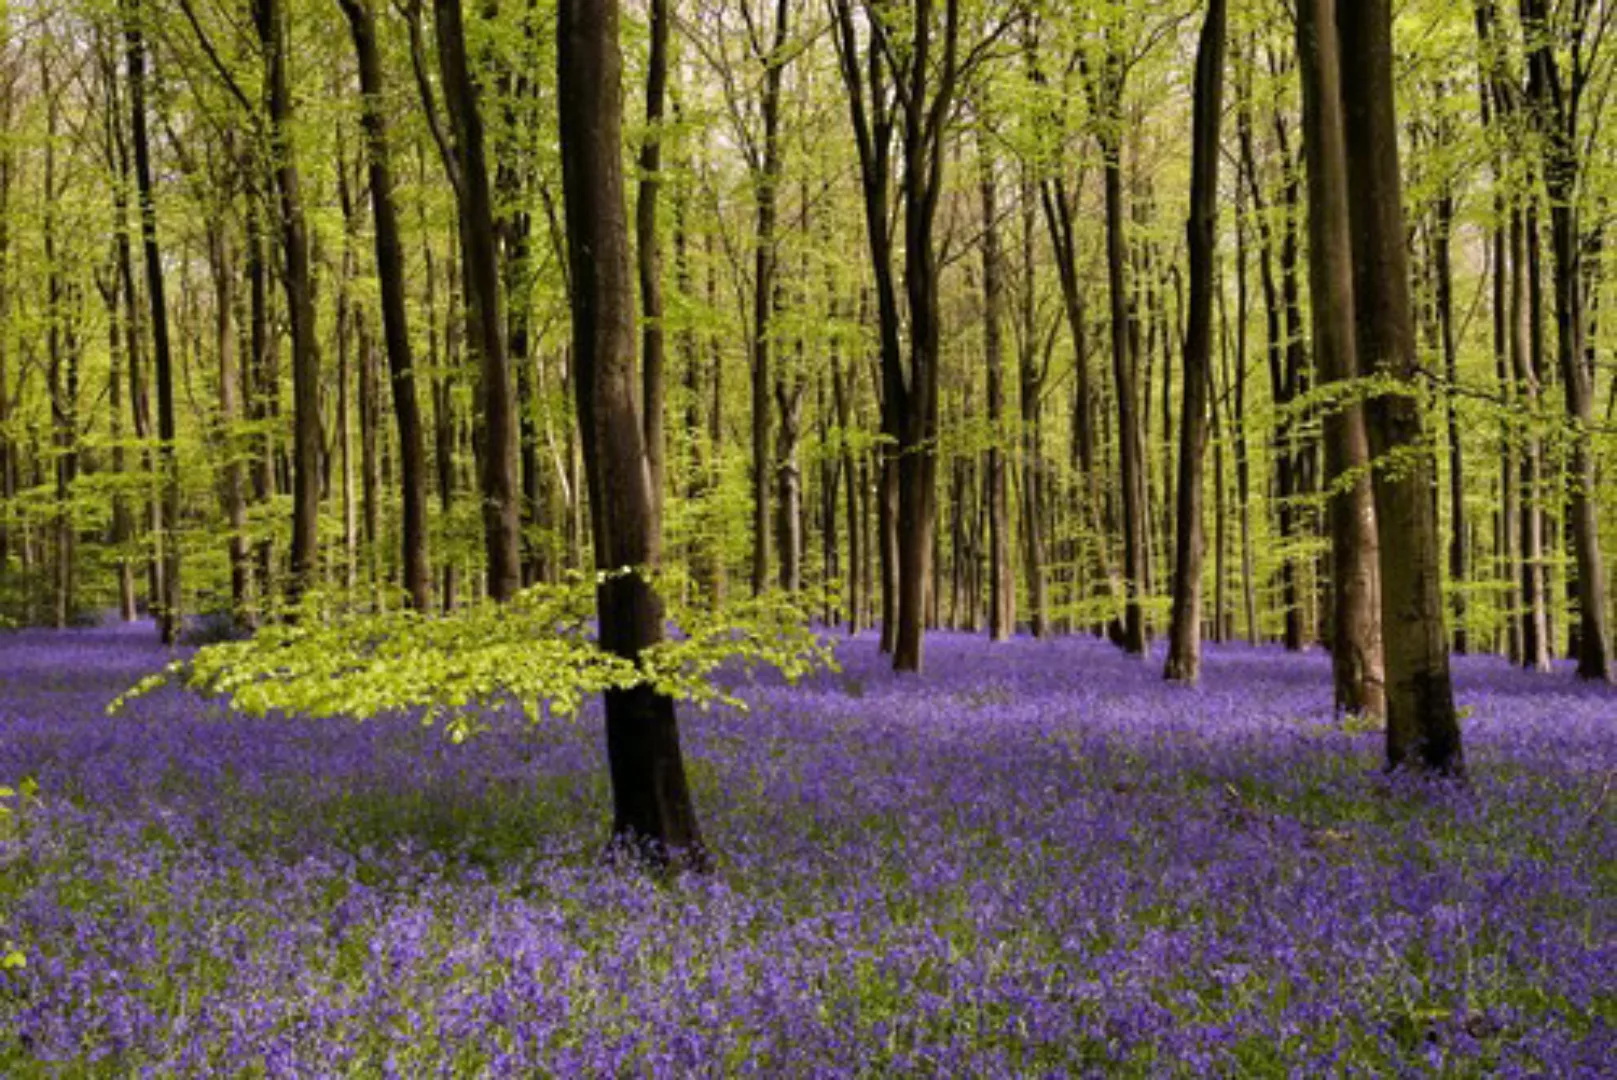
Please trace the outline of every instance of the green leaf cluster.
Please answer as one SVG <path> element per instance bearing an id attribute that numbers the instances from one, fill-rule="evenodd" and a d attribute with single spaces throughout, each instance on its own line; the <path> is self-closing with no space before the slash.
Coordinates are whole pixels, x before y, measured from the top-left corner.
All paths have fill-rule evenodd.
<path id="1" fill-rule="evenodd" d="M 210 644 L 136 684 L 108 706 L 110 713 L 166 684 L 226 699 L 238 711 L 260 718 L 273 713 L 369 718 L 383 712 L 421 710 L 424 725 L 444 720 L 446 734 L 457 743 L 477 732 L 485 711 L 518 704 L 531 722 L 575 715 L 589 695 L 647 685 L 674 698 L 706 707 L 716 703 L 745 708 L 732 683 L 769 667 L 793 681 L 822 667 L 835 666 L 831 643 L 811 626 L 812 597 L 771 593 L 716 608 L 681 602 L 668 612 L 666 637 L 631 660 L 605 650 L 594 636 L 595 579 L 577 575 L 561 583 L 530 586 L 506 604 L 478 603 L 444 615 L 425 615 L 407 609 L 352 612 L 335 607 L 334 594 L 312 593 L 286 621 L 262 627 L 251 639 Z M 690 590 L 667 588 L 664 595 L 680 596 Z M 645 573 L 631 568 L 616 573 Z"/>

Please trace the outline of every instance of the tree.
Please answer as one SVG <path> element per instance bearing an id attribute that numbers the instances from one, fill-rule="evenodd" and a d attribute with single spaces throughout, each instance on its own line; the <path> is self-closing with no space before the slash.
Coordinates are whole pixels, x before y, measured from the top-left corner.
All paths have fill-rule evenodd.
<path id="1" fill-rule="evenodd" d="M 374 0 L 339 0 L 353 38 L 359 74 L 374 229 L 374 245 L 380 290 L 383 327 L 395 415 L 400 443 L 400 470 L 402 494 L 402 552 L 404 585 L 413 607 L 424 612 L 430 606 L 431 582 L 426 545 L 426 485 L 422 425 L 416 394 L 414 362 L 408 324 L 403 242 L 395 200 L 388 123 L 383 107 L 384 84 L 377 40 Z"/>
<path id="2" fill-rule="evenodd" d="M 1340 79 L 1333 88 L 1320 79 L 1319 93 L 1340 95 L 1347 166 L 1347 198 L 1353 258 L 1355 329 L 1362 370 L 1379 376 L 1383 384 L 1367 403 L 1367 430 L 1376 466 L 1373 488 L 1380 537 L 1379 563 L 1386 674 L 1388 766 L 1454 774 L 1463 772 L 1460 734 L 1453 696 L 1441 585 L 1441 551 L 1431 479 L 1432 464 L 1420 398 L 1421 367 L 1415 345 L 1394 102 L 1391 0 L 1357 0 L 1334 10 L 1335 38 L 1327 32 L 1326 7 L 1316 7 L 1321 74 L 1336 66 Z M 1321 107 L 1316 122 L 1333 111 Z"/>
<path id="3" fill-rule="evenodd" d="M 1315 0 L 1302 0 L 1297 11 L 1297 46 L 1303 93 L 1303 131 L 1308 180 L 1310 267 L 1314 352 L 1322 385 L 1348 388 L 1349 398 L 1331 405 L 1324 420 L 1333 592 L 1331 637 L 1335 707 L 1349 713 L 1378 713 L 1385 709 L 1376 575 L 1377 537 L 1364 415 L 1351 390 L 1359 373 L 1354 313 L 1353 253 L 1347 202 L 1348 182 L 1340 96 L 1331 89 L 1339 82 L 1332 11 Z"/>
<path id="4" fill-rule="evenodd" d="M 481 107 L 467 51 L 461 0 L 434 0 L 439 64 L 447 113 L 454 138 L 445 159 L 455 163 L 450 175 L 459 208 L 467 339 L 479 361 L 483 453 L 480 470 L 488 594 L 496 600 L 507 600 L 521 586 L 521 554 L 518 467 L 518 429 L 501 289 L 493 202 Z"/>
<path id="5" fill-rule="evenodd" d="M 1564 78 L 1555 48 L 1560 26 L 1553 26 L 1544 0 L 1521 0 L 1521 14 L 1528 55 L 1527 97 L 1531 120 L 1542 142 L 1544 186 L 1550 208 L 1558 371 L 1564 389 L 1566 411 L 1573 428 L 1569 469 L 1568 527 L 1576 560 L 1579 627 L 1576 636 L 1579 677 L 1608 682 L 1612 677 L 1612 647 L 1606 610 L 1605 568 L 1600 543 L 1593 458 L 1588 437 L 1594 406 L 1592 355 L 1586 346 L 1588 326 L 1585 310 L 1584 237 L 1580 229 L 1579 192 L 1581 109 L 1611 15 L 1602 11 L 1599 20 L 1591 0 L 1574 0 L 1566 17 L 1572 41 L 1572 68 Z M 1600 28 L 1586 43 L 1591 22 Z"/>
<path id="6" fill-rule="evenodd" d="M 987 134 L 979 131 L 979 191 L 983 224 L 981 243 L 984 339 L 989 419 L 993 440 L 988 448 L 985 472 L 989 538 L 989 636 L 994 641 L 1007 640 L 1015 630 L 1015 588 L 1009 541 L 1010 524 L 1005 456 L 1001 441 L 1004 430 L 1004 351 L 1002 333 L 1002 253 L 998 224 L 999 212 L 995 165 Z"/>
<path id="7" fill-rule="evenodd" d="M 661 605 L 648 574 L 653 568 L 658 513 L 635 392 L 635 327 L 622 161 L 619 8 L 617 0 L 558 0 L 558 108 L 571 291 L 574 395 L 589 489 L 596 568 L 599 633 L 602 646 L 631 662 L 662 637 Z M 614 801 L 613 842 L 661 866 L 701 868 L 707 861 L 685 775 L 673 699 L 645 685 L 605 694 L 607 749 Z"/>
<path id="8" fill-rule="evenodd" d="M 1227 15 L 1225 0 L 1209 0 L 1196 60 L 1194 100 L 1192 180 L 1187 238 L 1190 257 L 1189 291 L 1189 320 L 1184 348 L 1183 385 L 1172 620 L 1165 676 L 1172 680 L 1194 684 L 1200 672 L 1201 574 L 1203 558 L 1203 474 L 1208 425 L 1208 401 L 1212 375 L 1212 319 L 1216 241 L 1218 165 Z"/>
<path id="9" fill-rule="evenodd" d="M 930 0 L 919 0 L 901 21 L 884 6 L 867 6 L 863 34 L 850 0 L 833 0 L 834 35 L 858 151 L 868 241 L 877 286 L 883 432 L 888 439 L 885 482 L 896 487 L 896 513 L 892 521 L 896 542 L 896 603 L 892 604 L 894 670 L 920 672 L 934 552 L 940 348 L 939 263 L 934 227 L 943 190 L 946 134 L 961 80 L 1010 23 L 1002 22 L 962 57 L 960 0 L 946 0 L 941 14 Z M 888 221 L 892 140 L 899 133 L 903 167 L 900 174 L 908 351 L 905 357 L 892 264 L 894 237 Z"/>
<path id="10" fill-rule="evenodd" d="M 162 255 L 158 240 L 146 106 L 146 59 L 140 0 L 126 0 L 124 15 L 132 147 L 153 340 L 158 398 L 158 431 L 164 481 L 164 516 L 169 532 L 163 539 L 162 595 L 157 598 L 159 631 L 164 644 L 177 643 L 180 627 L 180 566 L 178 530 L 180 507 L 180 481 L 177 463 L 173 369 Z"/>
<path id="11" fill-rule="evenodd" d="M 288 70 L 286 12 L 281 0 L 253 0 L 255 26 L 267 66 L 265 92 L 284 261 L 282 276 L 291 335 L 294 408 L 293 470 L 293 511 L 289 600 L 296 601 L 312 584 L 318 552 L 318 524 L 323 453 L 320 408 L 320 361 L 307 223 L 305 217 L 301 176 L 292 141 L 293 100 Z"/>

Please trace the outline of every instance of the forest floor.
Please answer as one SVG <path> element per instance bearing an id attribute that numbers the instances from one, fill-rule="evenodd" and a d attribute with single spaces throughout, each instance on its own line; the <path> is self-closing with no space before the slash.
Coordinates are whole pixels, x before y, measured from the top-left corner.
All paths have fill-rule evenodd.
<path id="1" fill-rule="evenodd" d="M 840 648 L 841 668 L 790 688 L 765 681 L 742 692 L 751 710 L 686 711 L 683 732 L 700 814 L 719 872 L 666 884 L 598 862 L 609 811 L 598 713 L 536 729 L 509 717 L 461 746 L 411 720 L 251 720 L 170 689 L 107 718 L 106 702 L 166 660 L 148 626 L 0 635 L 0 784 L 38 783 L 0 823 L 0 955 L 20 954 L 0 975 L 0 1075 L 627 1075 L 1613 1075 L 1617 1028 L 1617 693 L 1479 658 L 1456 661 L 1471 783 L 1433 789 L 1380 774 L 1381 736 L 1331 717 L 1327 658 L 1242 646 L 1210 647 L 1200 690 L 1164 686 L 1159 661 L 1133 662 L 1089 638 L 994 645 L 963 635 L 931 635 L 924 678 L 891 675 L 867 636 Z"/>

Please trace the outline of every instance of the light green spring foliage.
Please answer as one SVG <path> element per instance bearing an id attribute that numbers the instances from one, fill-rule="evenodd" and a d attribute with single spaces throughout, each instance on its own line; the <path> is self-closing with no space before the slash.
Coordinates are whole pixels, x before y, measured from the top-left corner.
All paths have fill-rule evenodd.
<path id="1" fill-rule="evenodd" d="M 311 593 L 291 620 L 263 627 L 251 639 L 210 644 L 137 684 L 110 704 L 109 713 L 167 684 L 225 698 L 238 711 L 261 718 L 273 712 L 366 719 L 387 711 L 421 709 L 424 725 L 444 720 L 446 734 L 457 743 L 477 731 L 481 711 L 517 702 L 531 721 L 574 715 L 589 695 L 643 685 L 704 708 L 716 703 L 746 708 L 720 678 L 724 672 L 748 679 L 761 668 L 774 668 L 790 681 L 835 664 L 831 643 L 814 629 L 808 613 L 816 598 L 772 593 L 710 609 L 680 602 L 668 609 L 669 635 L 633 662 L 607 652 L 594 640 L 595 580 L 579 576 L 563 583 L 528 587 L 506 604 L 481 603 L 444 615 L 401 610 L 348 612 L 335 608 L 332 594 Z M 665 595 L 680 596 L 686 591 L 659 580 Z"/>

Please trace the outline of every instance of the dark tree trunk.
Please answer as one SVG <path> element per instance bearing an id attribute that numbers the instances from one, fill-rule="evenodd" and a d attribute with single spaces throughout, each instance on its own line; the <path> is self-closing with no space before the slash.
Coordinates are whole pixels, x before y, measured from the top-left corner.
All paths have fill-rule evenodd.
<path id="1" fill-rule="evenodd" d="M 836 410 L 836 420 L 841 433 L 843 469 L 846 477 L 846 514 L 848 538 L 847 583 L 847 628 L 850 635 L 857 634 L 863 626 L 866 597 L 864 568 L 869 562 L 864 556 L 864 532 L 861 511 L 862 490 L 867 480 L 861 474 L 859 456 L 853 448 L 852 437 L 855 422 L 853 396 L 856 391 L 858 365 L 853 362 L 844 367 L 839 353 L 832 356 L 833 398 Z"/>
<path id="2" fill-rule="evenodd" d="M 1550 208 L 1558 369 L 1564 392 L 1566 413 L 1576 432 L 1570 440 L 1567 523 L 1577 573 L 1578 677 L 1606 682 L 1612 679 L 1612 650 L 1606 608 L 1604 559 L 1601 551 L 1593 453 L 1589 428 L 1594 418 L 1594 375 L 1586 349 L 1588 328 L 1584 308 L 1583 240 L 1579 226 L 1578 197 L 1579 167 L 1579 106 L 1587 74 L 1580 65 L 1564 80 L 1556 55 L 1556 40 L 1545 0 L 1522 0 L 1521 11 L 1529 63 L 1527 95 L 1532 105 L 1532 120 L 1542 137 L 1543 175 Z"/>
<path id="3" fill-rule="evenodd" d="M 162 259 L 159 247 L 146 112 L 146 59 L 143 24 L 144 12 L 138 0 L 129 0 L 125 13 L 125 37 L 131 113 L 131 137 L 151 321 L 158 400 L 158 425 L 167 535 L 163 537 L 163 590 L 157 610 L 159 631 L 165 644 L 175 644 L 180 632 L 180 561 L 178 536 L 180 487 L 175 436 L 174 383 Z"/>
<path id="4" fill-rule="evenodd" d="M 763 90 L 760 105 L 763 127 L 761 157 L 755 162 L 754 189 L 754 265 L 752 303 L 751 411 L 753 512 L 752 592 L 756 595 L 766 590 L 769 582 L 771 447 L 771 395 L 774 379 L 771 368 L 772 337 L 779 300 L 776 287 L 777 247 L 776 239 L 778 190 L 783 164 L 783 149 L 780 138 L 780 114 L 789 10 L 788 0 L 777 0 L 773 40 L 769 51 L 756 57 L 763 66 Z"/>
<path id="5" fill-rule="evenodd" d="M 318 545 L 318 519 L 321 490 L 321 435 L 318 343 L 308 237 L 301 192 L 301 180 L 292 145 L 293 105 L 288 72 L 286 15 L 281 0 L 254 0 L 255 24 L 267 65 L 266 88 L 284 258 L 283 281 L 291 333 L 294 401 L 293 514 L 289 600 L 294 602 L 312 585 Z"/>
<path id="6" fill-rule="evenodd" d="M 1454 591 L 1453 618 L 1453 648 L 1461 655 L 1469 651 L 1466 586 L 1468 577 L 1467 554 L 1468 524 L 1464 498 L 1465 476 L 1462 441 L 1456 404 L 1459 391 L 1458 370 L 1458 344 L 1453 305 L 1452 237 L 1455 213 L 1455 198 L 1452 188 L 1447 183 L 1436 199 L 1433 244 L 1434 297 L 1447 390 L 1445 394 L 1445 413 L 1449 470 L 1450 531 L 1448 553 L 1450 584 Z"/>
<path id="7" fill-rule="evenodd" d="M 668 45 L 670 22 L 667 0 L 649 0 L 650 42 L 646 73 L 645 134 L 638 155 L 640 177 L 635 212 L 635 241 L 642 314 L 642 352 L 641 363 L 644 436 L 653 497 L 660 505 L 665 495 L 666 452 L 663 409 L 651 406 L 664 400 L 665 352 L 664 311 L 658 207 L 661 185 L 662 126 L 668 73 Z M 661 551 L 661 537 L 654 538 L 654 551 Z M 653 516 L 660 532 L 661 512 Z"/>
<path id="8" fill-rule="evenodd" d="M 1017 304 L 1018 384 L 1021 426 L 1021 507 L 1022 555 L 1029 610 L 1029 628 L 1033 637 L 1042 639 L 1050 633 L 1045 506 L 1046 471 L 1041 439 L 1045 372 L 1040 365 L 1038 351 L 1035 239 L 1035 188 L 1030 171 L 1025 168 L 1021 186 L 1020 266 L 1022 281 Z"/>
<path id="9" fill-rule="evenodd" d="M 471 73 L 462 16 L 462 0 L 434 0 L 438 55 L 446 108 L 454 134 L 454 181 L 459 207 L 467 340 L 478 356 L 482 407 L 479 485 L 482 493 L 487 593 L 496 602 L 508 600 L 521 585 L 521 513 L 518 474 L 518 427 L 501 294 L 494 211 L 478 90 Z"/>
<path id="10" fill-rule="evenodd" d="M 1002 253 L 997 221 L 999 213 L 994 165 L 987 137 L 978 138 L 981 158 L 979 185 L 983 223 L 982 247 L 984 344 L 986 368 L 988 421 L 992 435 L 986 458 L 986 493 L 989 542 L 989 636 L 992 641 L 1007 641 L 1015 631 L 1015 588 L 1010 551 L 1010 526 L 1005 455 L 1004 365 L 1002 331 Z"/>
<path id="11" fill-rule="evenodd" d="M 1550 671 L 1550 647 L 1546 595 L 1543 587 L 1544 521 L 1542 498 L 1543 448 L 1537 430 L 1539 417 L 1542 334 L 1539 330 L 1541 306 L 1536 249 L 1536 215 L 1530 207 L 1526 212 L 1518 209 L 1512 213 L 1511 352 L 1514 371 L 1525 416 L 1520 479 L 1520 530 L 1521 633 L 1524 665 L 1542 673 Z"/>
<path id="12" fill-rule="evenodd" d="M 1284 362 L 1273 396 L 1276 403 L 1290 411 L 1304 391 L 1307 345 L 1302 331 L 1299 264 L 1300 181 L 1297 161 L 1288 144 L 1287 127 L 1282 113 L 1277 110 L 1274 117 L 1278 151 L 1282 164 L 1282 204 L 1284 212 L 1280 249 L 1281 295 L 1284 308 Z M 1300 430 L 1305 427 L 1302 417 L 1288 411 L 1277 431 L 1280 459 L 1281 494 L 1279 516 L 1281 543 L 1291 549 L 1302 529 L 1302 504 L 1307 492 L 1307 464 Z M 1282 563 L 1282 589 L 1285 612 L 1285 647 L 1290 651 L 1301 651 L 1308 641 L 1307 614 L 1303 605 L 1304 592 L 1301 561 L 1290 554 Z"/>
<path id="13" fill-rule="evenodd" d="M 1121 150 L 1115 135 L 1103 139 L 1108 276 L 1111 299 L 1111 329 L 1113 372 L 1116 389 L 1124 548 L 1125 610 L 1121 645 L 1126 653 L 1143 655 L 1148 646 L 1141 598 L 1147 578 L 1143 462 L 1139 435 L 1138 394 L 1131 336 L 1126 263 L 1125 219 L 1121 171 Z"/>
<path id="14" fill-rule="evenodd" d="M 1376 460 L 1399 457 L 1401 468 L 1377 470 L 1374 481 L 1376 515 L 1380 533 L 1380 581 L 1387 681 L 1387 752 L 1389 766 L 1458 774 L 1464 768 L 1451 679 L 1441 586 L 1441 554 L 1420 399 L 1420 367 L 1414 339 L 1393 88 L 1393 62 L 1390 0 L 1357 0 L 1335 11 L 1338 39 L 1321 32 L 1323 48 L 1338 47 L 1354 269 L 1355 326 L 1362 370 L 1398 381 L 1400 391 L 1372 396 L 1366 409 L 1369 441 Z"/>
<path id="15" fill-rule="evenodd" d="M 236 331 L 233 318 L 235 307 L 235 269 L 224 227 L 214 224 L 207 231 L 215 291 L 215 345 L 218 363 L 220 426 L 220 442 L 226 459 L 222 487 L 222 498 L 230 532 L 227 542 L 230 568 L 232 613 L 241 618 L 248 611 L 250 580 L 250 553 L 247 546 L 246 477 L 235 428 L 241 416 L 240 395 L 241 376 L 236 353 Z"/>
<path id="16" fill-rule="evenodd" d="M 1302 75 L 1304 110 L 1303 130 L 1309 190 L 1310 287 L 1313 317 L 1314 351 L 1321 384 L 1347 384 L 1359 376 L 1355 320 L 1352 236 L 1348 208 L 1348 170 L 1339 92 L 1340 82 L 1332 0 L 1301 0 L 1298 10 L 1298 51 Z M 1378 543 L 1363 409 L 1351 396 L 1325 413 L 1326 479 L 1333 492 L 1329 502 L 1332 576 L 1331 637 L 1334 695 L 1338 711 L 1379 714 L 1385 710 L 1379 603 L 1376 585 Z"/>
<path id="17" fill-rule="evenodd" d="M 1187 244 L 1189 256 L 1189 316 L 1184 351 L 1173 605 L 1165 674 L 1168 679 L 1193 684 L 1199 676 L 1203 534 L 1202 526 L 1205 448 L 1208 428 L 1208 391 L 1211 381 L 1212 322 L 1218 200 L 1218 164 L 1226 43 L 1226 0 L 1209 0 L 1197 55 L 1194 86 L 1193 157 Z"/>
<path id="18" fill-rule="evenodd" d="M 377 40 L 373 0 L 343 0 L 356 50 L 364 106 L 363 117 L 367 140 L 367 159 L 383 329 L 395 419 L 398 428 L 402 510 L 402 566 L 405 589 L 415 610 L 426 611 L 431 601 L 431 579 L 427 551 L 426 508 L 427 499 L 422 424 L 416 393 L 414 363 L 408 324 L 403 244 L 395 199 L 387 118 L 382 106 L 385 90 Z"/>
<path id="19" fill-rule="evenodd" d="M 600 642 L 609 650 L 632 661 L 662 637 L 662 606 L 644 571 L 654 562 L 658 512 L 635 394 L 635 326 L 621 138 L 621 66 L 617 0 L 560 0 L 558 7 L 558 102 L 571 289 L 573 380 L 589 488 L 596 568 L 602 572 L 597 589 Z M 663 866 L 702 868 L 707 862 L 684 772 L 673 699 L 643 686 L 606 694 L 607 746 L 614 800 L 614 844 Z"/>

